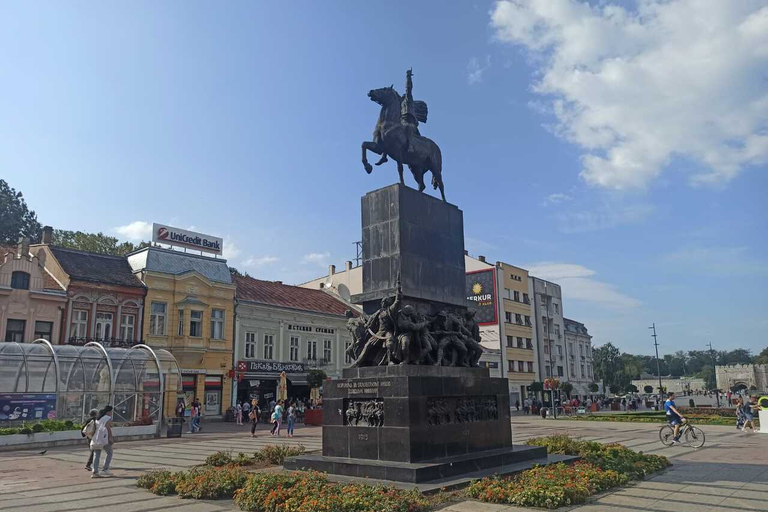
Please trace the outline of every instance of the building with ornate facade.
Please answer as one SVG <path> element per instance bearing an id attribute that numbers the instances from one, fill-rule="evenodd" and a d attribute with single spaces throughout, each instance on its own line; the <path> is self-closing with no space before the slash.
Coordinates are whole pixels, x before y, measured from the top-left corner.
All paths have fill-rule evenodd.
<path id="1" fill-rule="evenodd" d="M 571 395 L 586 396 L 592 394 L 588 388 L 589 384 L 594 381 L 591 339 L 592 338 L 584 324 L 567 318 L 563 318 L 564 324 L 565 339 L 567 358 L 567 368 L 568 380 L 574 387 Z"/>
<path id="2" fill-rule="evenodd" d="M 196 396 L 203 404 L 203 415 L 218 417 L 225 414 L 231 391 L 233 360 L 234 304 L 235 289 L 226 260 L 156 247 L 148 247 L 129 254 L 127 260 L 134 273 L 147 288 L 143 311 L 143 340 L 147 345 L 166 349 L 174 355 L 181 369 L 185 399 L 189 404 Z M 173 410 L 175 404 L 166 404 L 166 410 Z"/>
<path id="3" fill-rule="evenodd" d="M 741 364 L 739 365 L 716 366 L 716 376 L 717 388 L 725 392 L 729 390 L 750 392 L 756 390 L 760 392 L 768 392 L 768 364 Z"/>
<path id="4" fill-rule="evenodd" d="M 46 268 L 47 253 L 39 249 L 31 250 L 28 239 L 23 239 L 17 248 L 4 248 L 0 253 L 0 341 L 13 342 L 30 342 L 41 337 L 55 343 L 59 343 L 63 314 L 67 300 L 64 286 L 54 278 Z"/>
<path id="5" fill-rule="evenodd" d="M 308 399 L 310 394 L 306 379 L 308 369 L 321 369 L 330 377 L 341 378 L 341 370 L 352 362 L 345 352 L 353 340 L 346 326 L 345 311 L 351 307 L 332 294 L 320 289 L 311 289 L 245 277 L 233 276 L 236 287 L 235 328 L 235 354 L 237 378 L 233 385 L 232 401 L 242 401 L 258 397 L 262 403 L 268 403 L 276 398 L 277 386 L 281 372 L 285 371 L 288 381 L 288 397 Z"/>

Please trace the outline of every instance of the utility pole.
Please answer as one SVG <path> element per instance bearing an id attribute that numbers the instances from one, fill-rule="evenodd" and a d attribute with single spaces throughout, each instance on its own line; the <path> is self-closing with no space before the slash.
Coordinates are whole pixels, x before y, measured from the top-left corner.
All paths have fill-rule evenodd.
<path id="1" fill-rule="evenodd" d="M 716 366 L 713 347 L 711 341 L 708 345 L 712 362 L 713 373 L 713 377 L 715 382 L 715 388 L 717 388 L 716 375 Z M 719 390 L 715 389 L 716 398 L 717 402 L 717 406 L 719 409 L 720 405 L 719 394 Z"/>
<path id="2" fill-rule="evenodd" d="M 655 326 L 655 321 L 649 329 L 653 330 L 652 338 L 653 336 L 656 355 L 657 369 L 657 374 L 659 381 L 659 393 L 660 403 L 664 402 L 663 395 L 663 389 L 661 376 L 660 371 L 660 362 L 659 358 L 658 349 L 657 336 Z"/>

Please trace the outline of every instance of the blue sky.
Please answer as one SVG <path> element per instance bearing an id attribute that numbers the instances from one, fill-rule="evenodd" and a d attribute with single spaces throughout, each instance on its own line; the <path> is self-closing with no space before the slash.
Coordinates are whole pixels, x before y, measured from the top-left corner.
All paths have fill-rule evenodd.
<path id="1" fill-rule="evenodd" d="M 360 142 L 370 139 L 379 109 L 365 97 L 369 89 L 391 85 L 402 90 L 406 68 L 414 67 L 414 96 L 429 103 L 429 122 L 421 130 L 442 147 L 447 197 L 464 211 L 467 247 L 472 253 L 526 267 L 563 285 L 566 316 L 586 323 L 598 345 L 610 340 L 626 351 L 650 354 L 653 349 L 647 326 L 656 323 L 662 350 L 747 347 L 757 352 L 768 344 L 768 318 L 765 314 L 768 132 L 768 98 L 764 72 L 768 59 L 768 7 L 766 2 L 744 2 L 732 9 L 717 1 L 692 7 L 687 1 L 611 4 L 532 0 L 523 4 L 504 2 L 297 2 L 231 2 L 224 8 L 198 2 L 86 2 L 63 4 L 4 3 L 0 13 L 0 174 L 24 194 L 42 222 L 59 228 L 106 232 L 127 239 L 146 235 L 144 223 L 161 222 L 225 237 L 230 263 L 258 277 L 296 283 L 321 275 L 329 264 L 354 258 L 354 241 L 360 238 L 359 198 L 366 192 L 397 180 L 392 162 L 366 176 L 360 161 Z"/>

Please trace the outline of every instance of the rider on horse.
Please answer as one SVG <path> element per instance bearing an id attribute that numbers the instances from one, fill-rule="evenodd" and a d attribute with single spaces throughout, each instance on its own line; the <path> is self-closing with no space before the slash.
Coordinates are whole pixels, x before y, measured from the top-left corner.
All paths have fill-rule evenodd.
<path id="1" fill-rule="evenodd" d="M 413 87 L 412 78 L 412 69 L 409 69 L 406 73 L 406 91 L 401 103 L 401 123 L 405 128 L 407 146 L 407 153 L 413 153 L 412 141 L 414 133 L 420 136 L 418 129 L 418 121 L 413 112 L 413 98 L 412 91 Z"/>

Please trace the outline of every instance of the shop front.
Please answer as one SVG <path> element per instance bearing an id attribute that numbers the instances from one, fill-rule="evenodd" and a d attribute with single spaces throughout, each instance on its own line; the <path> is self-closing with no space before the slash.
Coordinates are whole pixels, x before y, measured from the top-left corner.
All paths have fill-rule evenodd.
<path id="1" fill-rule="evenodd" d="M 285 371 L 287 378 L 287 388 L 289 400 L 301 400 L 308 403 L 309 391 L 306 378 L 307 367 L 304 363 L 249 360 L 240 360 L 237 365 L 237 402 L 251 401 L 255 398 L 259 400 L 259 404 L 268 404 L 278 399 L 278 386 L 281 372 Z"/>

